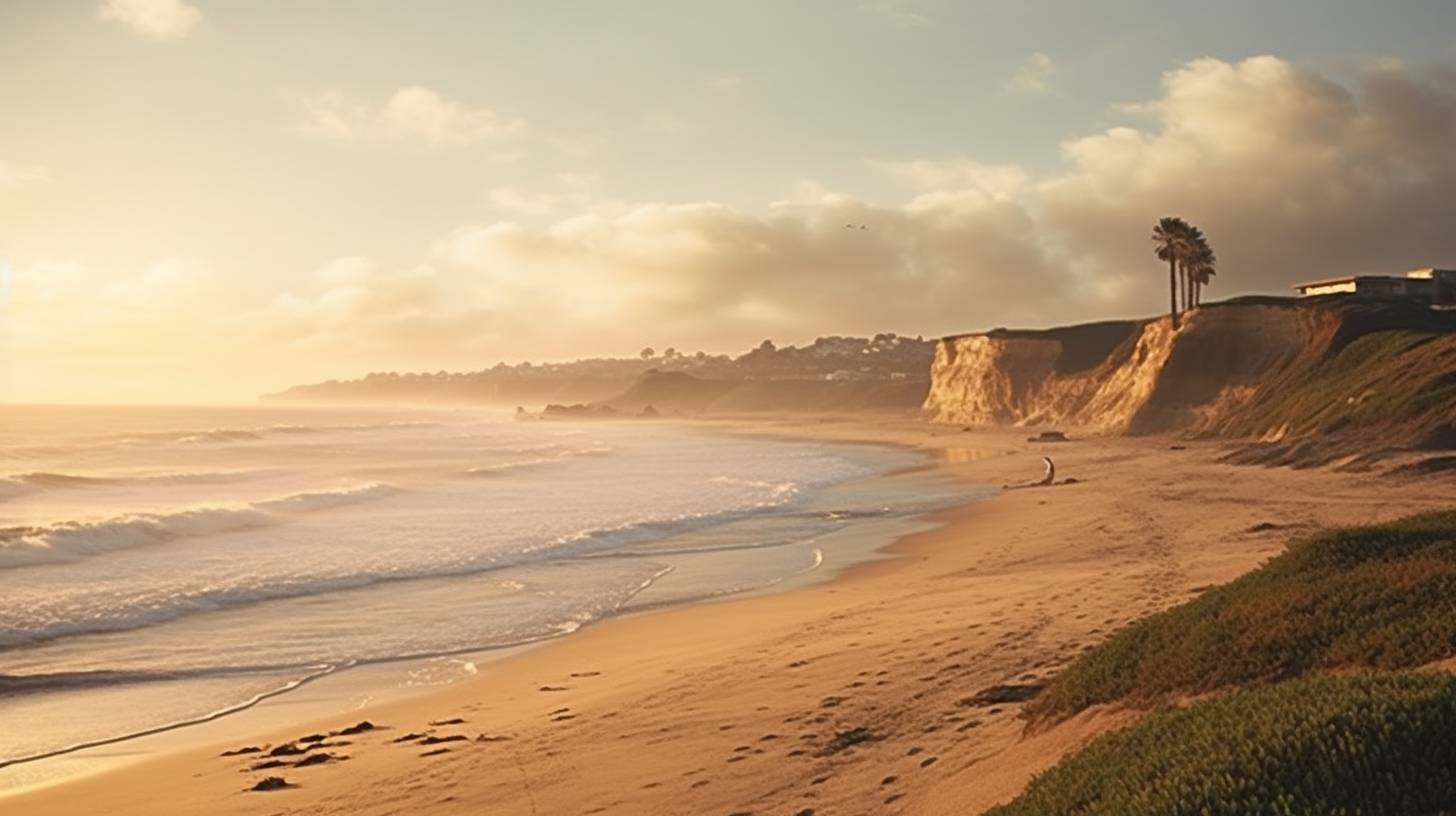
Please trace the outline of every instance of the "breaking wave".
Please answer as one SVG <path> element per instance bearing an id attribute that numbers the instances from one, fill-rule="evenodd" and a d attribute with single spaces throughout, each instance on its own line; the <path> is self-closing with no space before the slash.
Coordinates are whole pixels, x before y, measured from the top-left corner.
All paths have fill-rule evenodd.
<path id="1" fill-rule="evenodd" d="M 568 448 L 557 445 L 546 445 L 529 448 L 521 448 L 514 451 L 518 453 L 555 452 L 551 455 L 475 467 L 467 469 L 464 475 L 475 477 L 490 477 L 555 465 L 579 457 L 611 455 L 615 450 L 609 446 L 592 446 L 576 448 Z"/>
<path id="2" fill-rule="evenodd" d="M 0 569 L 69 562 L 116 551 L 159 544 L 180 539 L 201 537 L 267 526 L 278 521 L 277 514 L 313 512 L 383 498 L 398 492 L 398 488 L 377 484 L 344 490 L 305 493 L 262 501 L 238 508 L 199 508 L 163 514 L 132 514 L 97 522 L 68 521 L 46 526 L 0 528 Z"/>
<path id="3" fill-rule="evenodd" d="M 147 485 L 223 484 L 247 479 L 256 474 L 249 471 L 222 471 L 218 472 L 194 472 L 109 476 L 88 476 L 51 472 L 36 472 L 16 474 L 6 477 L 0 477 L 0 500 L 7 498 L 52 490 L 80 489 L 112 486 Z"/>

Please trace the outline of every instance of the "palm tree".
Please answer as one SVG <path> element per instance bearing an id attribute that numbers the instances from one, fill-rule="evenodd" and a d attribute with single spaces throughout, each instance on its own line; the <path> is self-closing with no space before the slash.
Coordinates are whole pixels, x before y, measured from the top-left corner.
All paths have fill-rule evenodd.
<path id="1" fill-rule="evenodd" d="M 1201 257 L 1202 247 L 1208 247 L 1208 242 L 1201 229 L 1188 223 L 1183 236 L 1183 252 L 1179 260 L 1182 276 L 1181 282 L 1183 310 L 1188 311 L 1194 306 L 1194 271 Z"/>
<path id="2" fill-rule="evenodd" d="M 1187 254 L 1187 237 L 1190 227 L 1183 219 L 1175 217 L 1162 217 L 1154 229 L 1151 237 L 1155 245 L 1155 253 L 1157 258 L 1169 263 L 1170 307 L 1170 315 L 1175 330 L 1179 325 L 1178 290 L 1178 270 L 1180 262 Z"/>
<path id="3" fill-rule="evenodd" d="M 1193 306 L 1201 306 L 1201 291 L 1203 287 L 1211 283 L 1211 279 L 1216 273 L 1216 256 L 1208 241 L 1200 235 L 1200 240 L 1194 244 L 1190 259 L 1188 268 L 1191 275 L 1193 287 Z"/>

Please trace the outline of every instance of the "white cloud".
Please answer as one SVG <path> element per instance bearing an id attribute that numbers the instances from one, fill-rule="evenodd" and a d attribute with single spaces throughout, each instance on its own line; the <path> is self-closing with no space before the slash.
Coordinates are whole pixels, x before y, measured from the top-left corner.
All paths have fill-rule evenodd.
<path id="1" fill-rule="evenodd" d="M 45 167 L 37 166 L 21 166 L 0 161 L 0 187 L 17 186 L 43 180 L 49 177 L 49 172 Z"/>
<path id="2" fill-rule="evenodd" d="M 498 207 L 509 212 L 527 215 L 544 215 L 553 213 L 566 206 L 582 207 L 586 205 L 587 197 L 580 192 L 558 193 L 544 193 L 524 191 L 514 187 L 504 186 L 491 189 L 490 199 Z"/>
<path id="3" fill-rule="evenodd" d="M 722 92 L 729 92 L 738 90 L 746 84 L 746 80 L 742 76 L 734 74 L 730 74 L 717 77 L 710 83 L 714 90 Z"/>
<path id="4" fill-rule="evenodd" d="M 1162 96 L 1136 107 L 1155 121 L 1147 128 L 1118 127 L 1064 144 L 1071 172 L 1041 183 L 1038 194 L 1049 230 L 1109 284 L 1137 291 L 1148 264 L 1147 228 L 1156 215 L 1185 215 L 1209 233 L 1221 258 L 1215 292 L 1287 291 L 1286 286 L 1303 278 L 1371 271 L 1399 272 L 1405 267 L 1456 262 L 1456 235 L 1444 217 L 1456 195 L 1456 100 L 1456 77 L 1449 72 L 1418 73 L 1397 65 L 1380 64 L 1363 72 L 1352 89 L 1281 59 L 1265 56 L 1234 63 L 1200 58 L 1164 75 Z M 1135 303 L 1152 306 L 1151 298 L 1137 297 Z"/>
<path id="5" fill-rule="evenodd" d="M 1052 57 L 1042 52 L 1033 52 L 1006 82 L 1005 89 L 1010 92 L 1021 94 L 1044 94 L 1053 90 L 1053 82 L 1058 70 L 1058 66 Z"/>
<path id="6" fill-rule="evenodd" d="M 817 200 L 782 204 L 759 216 L 714 202 L 597 206 L 537 227 L 507 222 L 463 226 L 438 240 L 427 262 L 403 273 L 319 277 L 317 287 L 283 297 L 260 323 L 274 327 L 272 335 L 300 348 L 351 354 L 361 348 L 388 355 L 377 364 L 395 366 L 417 351 L 457 356 L 461 349 L 529 349 L 536 358 L 631 348 L 653 338 L 670 338 L 677 345 L 732 349 L 764 336 L 801 338 L 819 333 L 888 330 L 927 332 L 952 329 L 970 322 L 1032 317 L 1025 304 L 1044 305 L 1075 296 L 1058 278 L 1058 265 L 1036 242 L 1035 223 L 1019 206 L 972 191 L 920 196 L 898 207 L 877 207 L 844 195 L 825 194 Z M 848 222 L 867 224 L 867 230 L 845 230 Z"/>
<path id="7" fill-rule="evenodd" d="M 205 18 L 198 8 L 180 0 L 105 0 L 97 7 L 97 14 L 100 19 L 122 23 L 140 35 L 158 40 L 173 40 L 187 37 Z"/>
<path id="8" fill-rule="evenodd" d="M 1252 292 L 1286 292 L 1289 283 L 1316 276 L 1456 264 L 1456 235 L 1446 218 L 1456 187 L 1456 71 L 1422 72 L 1394 63 L 1376 65 L 1343 84 L 1274 57 L 1238 61 L 1196 60 L 1167 73 L 1157 97 L 1137 103 L 1128 124 L 1066 140 L 1064 171 L 1040 178 L 1015 165 L 986 164 L 967 157 L 872 162 L 873 166 L 912 187 L 908 201 L 879 205 L 804 179 L 768 208 L 747 211 L 717 202 L 603 202 L 595 176 L 560 173 L 539 189 L 497 187 L 489 195 L 514 218 L 466 224 L 441 236 L 416 262 L 385 270 L 364 258 L 340 258 L 266 304 L 251 306 L 192 262 L 165 261 L 131 274 L 61 265 L 16 272 L 12 308 L 0 324 L 15 353 L 38 378 L 80 360 L 122 383 L 109 364 L 124 355 L 140 370 L 189 354 L 192 368 L 232 373 L 213 362 L 227 342 L 248 350 L 248 362 L 279 386 L 306 370 L 323 376 L 375 369 L 473 368 L 503 357 L 543 359 L 630 351 L 647 343 L 724 350 L 746 347 L 768 337 L 791 343 L 820 334 L 888 331 L 925 334 L 1155 313 L 1166 306 L 1166 268 L 1152 256 L 1148 230 L 1161 215 L 1183 215 L 1205 229 L 1221 259 L 1209 298 Z M 352 129 L 355 116 L 346 105 L 340 117 Z"/>
<path id="9" fill-rule="evenodd" d="M 930 21 L 928 15 L 918 9 L 912 0 L 872 0 L 860 4 L 859 8 L 862 13 L 878 23 L 900 29 L 913 29 L 927 25 Z"/>
<path id="10" fill-rule="evenodd" d="M 1028 174 L 1017 164 L 986 164 L 964 156 L 938 160 L 923 159 L 898 161 L 869 160 L 870 167 L 919 189 L 954 189 L 967 188 L 980 190 L 995 196 L 1011 196 L 1021 191 L 1027 186 Z"/>
<path id="11" fill-rule="evenodd" d="M 666 339 L 679 346 L 732 349 L 770 336 L 790 342 L 817 334 L 892 330 L 919 334 L 1155 313 L 1166 306 L 1166 270 L 1152 255 L 1147 233 L 1160 215 L 1183 214 L 1207 230 L 1221 258 L 1212 298 L 1251 291 L 1278 292 L 1302 277 L 1456 261 L 1456 238 L 1440 216 L 1456 195 L 1456 78 L 1387 65 L 1370 70 L 1354 91 L 1273 57 L 1234 63 L 1200 59 L 1168 74 L 1160 97 L 1140 104 L 1143 128 L 1121 127 L 1066 142 L 1068 170 L 1052 177 L 1033 178 L 1023 168 L 958 158 L 874 163 L 920 192 L 897 206 L 876 205 L 808 180 L 796 184 L 789 197 L 758 214 L 715 202 L 603 204 L 585 198 L 562 204 L 571 188 L 504 199 L 519 211 L 555 219 L 531 226 L 507 221 L 467 225 L 441 238 L 403 296 L 392 274 L 377 279 L 388 291 L 368 298 L 315 293 L 313 312 L 338 301 L 372 317 L 357 324 L 372 336 L 355 337 L 347 320 L 328 325 L 329 342 L 387 350 L 404 332 L 421 349 L 529 348 L 536 357 L 565 357 Z M 447 303 L 438 326 L 425 319 L 433 304 Z"/>
<path id="12" fill-rule="evenodd" d="M 641 124 L 642 128 L 648 132 L 663 135 L 676 135 L 686 130 L 686 123 L 680 118 L 672 114 L 664 112 L 651 112 L 644 116 Z"/>
<path id="13" fill-rule="evenodd" d="M 513 138 L 525 130 L 526 122 L 523 118 L 505 115 L 488 108 L 470 108 L 432 89 L 420 86 L 409 86 L 397 90 L 378 108 L 356 102 L 337 92 L 327 92 L 304 100 L 305 118 L 296 128 L 299 132 L 321 139 L 344 141 L 367 140 L 418 140 L 433 147 L 460 146 L 486 141 L 498 141 Z"/>

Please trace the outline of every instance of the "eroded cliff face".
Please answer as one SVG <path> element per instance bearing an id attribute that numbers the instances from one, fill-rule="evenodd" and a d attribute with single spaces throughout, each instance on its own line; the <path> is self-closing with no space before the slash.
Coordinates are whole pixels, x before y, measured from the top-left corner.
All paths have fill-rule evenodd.
<path id="1" fill-rule="evenodd" d="M 925 410 L 931 420 L 956 424 L 1053 425 L 1106 433 L 1149 433 L 1174 430 L 1285 443 L 1301 439 L 1364 433 L 1392 445 L 1421 446 L 1423 440 L 1450 439 L 1456 424 L 1456 316 L 1407 305 L 1258 299 L 1208 306 L 1186 315 L 1176 330 L 1169 318 L 1078 326 L 1038 331 L 1004 331 L 944 338 L 936 349 Z"/>
<path id="2" fill-rule="evenodd" d="M 1167 319 L 1119 324 L 1096 339 L 1076 332 L 1077 327 L 1036 332 L 998 332 L 945 338 L 940 342 L 932 365 L 931 386 L 924 408 L 933 421 L 964 424 L 1061 425 L 1110 432 L 1127 431 L 1155 390 L 1159 375 L 1172 349 L 1172 324 Z M 1081 366 L 1068 364 L 1072 357 L 1080 357 Z"/>

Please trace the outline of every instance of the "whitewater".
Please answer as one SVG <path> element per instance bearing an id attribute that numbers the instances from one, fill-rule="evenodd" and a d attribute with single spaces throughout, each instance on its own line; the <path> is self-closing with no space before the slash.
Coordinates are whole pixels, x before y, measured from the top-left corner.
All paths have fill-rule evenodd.
<path id="1" fill-rule="evenodd" d="M 951 493 L 878 488 L 870 477 L 917 463 L 911 453 L 864 446 L 758 439 L 643 421 L 582 423 L 526 422 L 483 412 L 266 408 L 73 408 L 0 406 L 0 767 L 22 766 L 84 746 L 224 715 L 324 676 L 362 665 L 440 658 L 559 637 L 623 611 L 763 589 L 812 574 L 824 563 L 837 531 L 866 521 L 908 517 L 950 502 Z"/>

